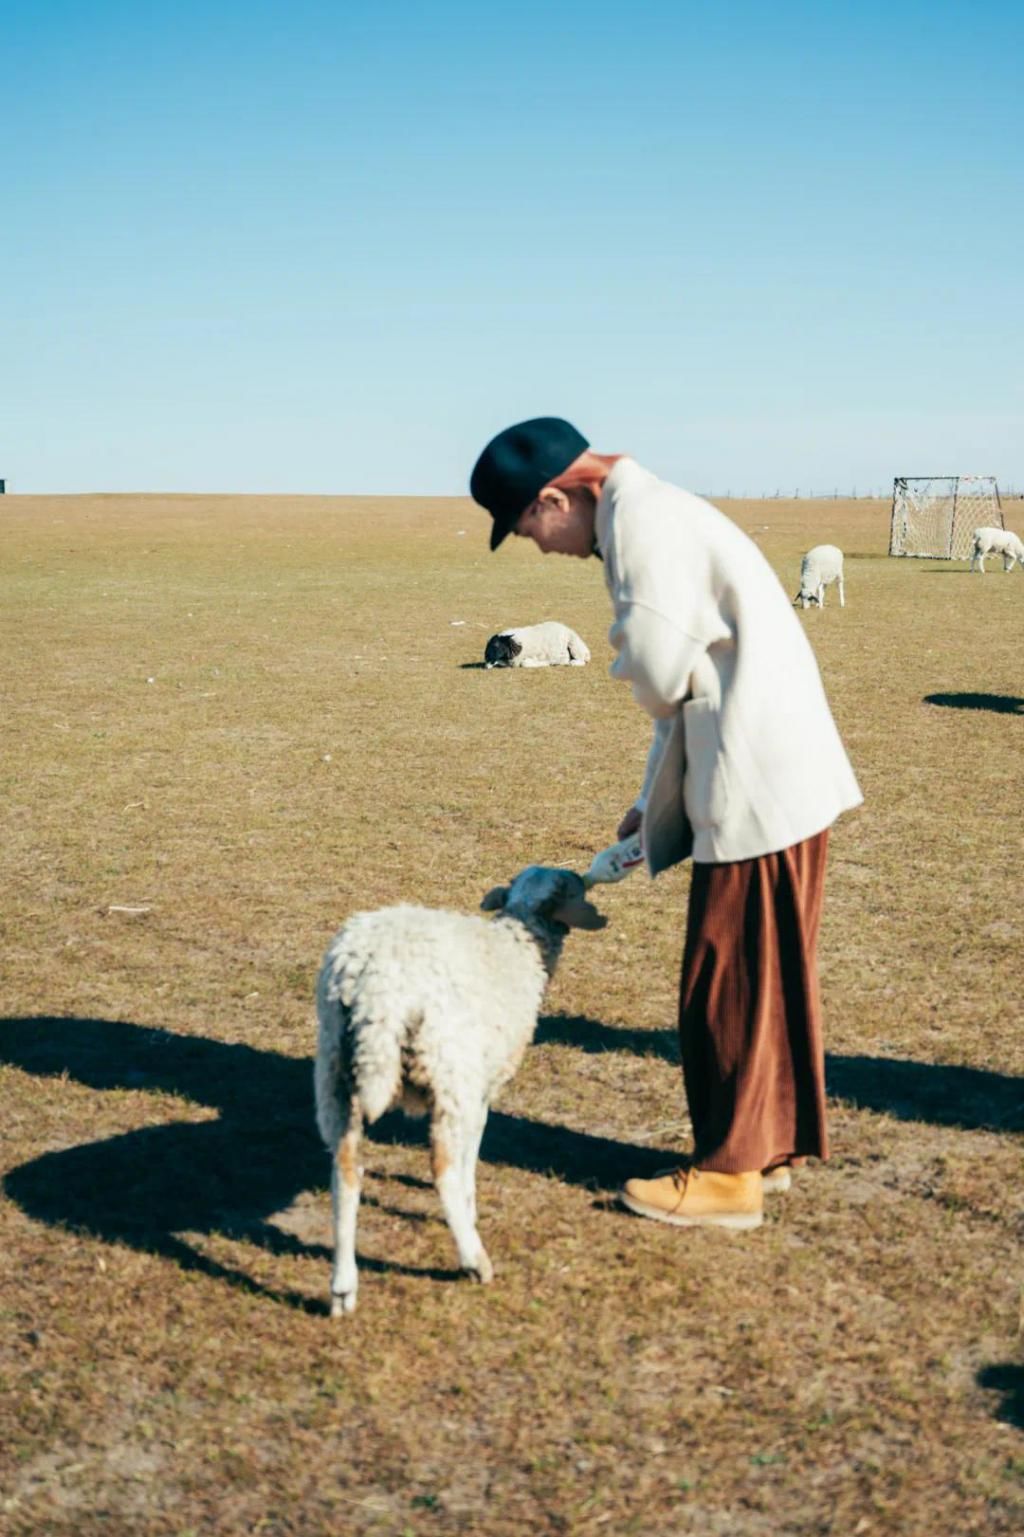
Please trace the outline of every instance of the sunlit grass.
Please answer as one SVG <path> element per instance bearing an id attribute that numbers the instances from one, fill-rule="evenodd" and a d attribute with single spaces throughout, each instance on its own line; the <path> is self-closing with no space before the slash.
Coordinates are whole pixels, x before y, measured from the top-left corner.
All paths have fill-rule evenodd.
<path id="1" fill-rule="evenodd" d="M 867 802 L 834 831 L 822 946 L 835 1158 L 802 1176 L 749 1239 L 672 1232 L 610 1210 L 609 1188 L 650 1158 L 670 1161 L 688 1139 L 672 1033 L 688 871 L 602 891 L 609 929 L 571 937 L 538 1043 L 493 1118 L 480 1175 L 481 1226 L 499 1274 L 489 1291 L 448 1281 L 454 1260 L 417 1137 L 402 1125 L 367 1146 L 360 1314 L 340 1331 L 325 1319 L 327 1200 L 308 1099 L 312 983 L 326 940 L 350 910 L 406 899 L 473 910 L 484 890 L 530 861 L 587 865 L 635 794 L 649 731 L 626 690 L 607 679 L 608 602 L 598 563 L 545 559 L 519 544 L 488 555 L 482 516 L 464 501 L 5 497 L 1 626 L 6 694 L 0 754 L 5 879 L 0 1086 L 9 1199 L 0 1212 L 2 1518 L 13 1532 L 690 1533 L 1015 1532 L 1023 1517 L 1011 1394 L 978 1372 L 1020 1370 L 1021 877 L 1023 573 L 886 559 L 887 509 L 878 502 L 729 503 L 794 593 L 802 549 L 827 539 L 847 551 L 847 607 L 802 614 Z M 488 673 L 476 666 L 494 629 L 552 617 L 573 625 L 595 653 L 588 669 Z M 81 1025 L 17 1025 L 40 1015 Z"/>

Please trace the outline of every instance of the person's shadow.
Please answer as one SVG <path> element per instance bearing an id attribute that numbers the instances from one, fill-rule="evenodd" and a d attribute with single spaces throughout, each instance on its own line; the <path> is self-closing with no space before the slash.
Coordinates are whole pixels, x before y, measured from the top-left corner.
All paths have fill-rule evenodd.
<path id="1" fill-rule="evenodd" d="M 1024 1130 L 1024 1079 L 971 1067 L 923 1063 L 908 1059 L 825 1054 L 826 1088 L 830 1096 L 860 1109 L 881 1112 L 906 1121 L 921 1121 L 965 1129 L 1016 1132 Z M 543 1016 L 536 1035 L 537 1042 L 570 1045 L 585 1052 L 627 1051 L 638 1056 L 657 1056 L 672 1064 L 680 1062 L 677 1029 L 632 1029 L 616 1027 L 585 1018 L 562 1015 Z"/>
<path id="2" fill-rule="evenodd" d="M 2 1184 L 6 1194 L 33 1218 L 174 1259 L 182 1268 L 199 1270 L 308 1311 L 322 1313 L 324 1306 L 296 1293 L 273 1291 L 194 1248 L 182 1234 L 217 1234 L 244 1240 L 278 1254 L 330 1256 L 326 1246 L 305 1243 L 268 1220 L 306 1191 L 326 1188 L 330 1163 L 314 1123 L 311 1060 L 119 1021 L 38 1017 L 0 1020 L 0 1061 L 41 1076 L 65 1076 L 97 1090 L 140 1090 L 177 1097 L 218 1112 L 214 1119 L 165 1123 L 46 1153 L 10 1171 Z M 485 1162 L 518 1167 L 597 1191 L 615 1189 L 626 1173 L 644 1175 L 664 1163 L 664 1153 L 492 1111 L 480 1155 Z M 393 1112 L 367 1131 L 374 1142 L 426 1145 L 426 1124 Z M 360 1255 L 362 1268 L 454 1279 L 457 1270 L 418 1270 Z M 363 1190 L 367 1204 L 381 1204 L 372 1190 Z"/>
<path id="3" fill-rule="evenodd" d="M 67 1077 L 98 1090 L 139 1090 L 173 1096 L 217 1112 L 213 1119 L 164 1123 L 46 1153 L 8 1172 L 3 1189 L 30 1217 L 171 1258 L 184 1268 L 195 1269 L 307 1311 L 323 1312 L 324 1305 L 298 1293 L 275 1291 L 199 1251 L 182 1234 L 222 1234 L 283 1254 L 330 1258 L 326 1245 L 309 1245 L 269 1220 L 306 1191 L 326 1188 L 330 1165 L 314 1124 L 311 1060 L 113 1020 L 37 1017 L 0 1020 L 0 1061 L 39 1076 Z M 832 1056 L 825 1059 L 829 1093 L 860 1108 L 943 1125 L 1008 1132 L 1024 1130 L 1024 1080 L 982 1070 L 880 1058 Z M 492 1110 L 481 1150 L 482 1161 L 522 1169 L 600 1193 L 614 1190 L 626 1174 L 644 1176 L 663 1166 L 672 1154 Z M 584 1017 L 557 1014 L 541 1017 L 536 1040 L 589 1052 L 621 1052 L 679 1062 L 676 1029 L 622 1029 Z M 425 1124 L 395 1113 L 386 1116 L 367 1133 L 372 1141 L 425 1146 Z M 362 1268 L 453 1279 L 454 1270 L 417 1269 L 360 1255 Z M 375 1187 L 363 1193 L 368 1204 L 382 1204 Z"/>

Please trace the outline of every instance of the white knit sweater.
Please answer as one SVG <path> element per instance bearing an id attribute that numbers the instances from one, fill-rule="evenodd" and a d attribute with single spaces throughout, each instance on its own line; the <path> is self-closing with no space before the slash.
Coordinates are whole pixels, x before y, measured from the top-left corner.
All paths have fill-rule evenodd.
<path id="1" fill-rule="evenodd" d="M 611 469 L 597 504 L 596 535 L 616 616 L 609 635 L 617 656 L 611 675 L 631 683 L 635 697 L 657 723 L 639 804 L 644 810 L 644 843 L 652 876 L 691 853 L 696 862 L 715 863 L 747 859 L 788 847 L 828 827 L 839 814 L 863 800 L 831 715 L 813 651 L 782 586 L 755 543 L 713 505 L 658 478 L 627 457 Z"/>

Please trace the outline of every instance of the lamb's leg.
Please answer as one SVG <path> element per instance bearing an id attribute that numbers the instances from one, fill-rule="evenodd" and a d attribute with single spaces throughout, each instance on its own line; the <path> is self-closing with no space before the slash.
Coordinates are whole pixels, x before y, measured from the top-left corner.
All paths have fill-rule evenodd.
<path id="1" fill-rule="evenodd" d="M 353 1099 L 349 1112 L 347 1126 L 338 1143 L 333 1161 L 331 1186 L 334 1233 L 334 1260 L 331 1284 L 331 1317 L 335 1318 L 354 1312 L 357 1300 L 358 1278 L 355 1251 L 357 1216 L 360 1198 L 362 1172 L 358 1160 L 361 1126 L 361 1112 L 357 1101 Z"/>
<path id="2" fill-rule="evenodd" d="M 476 1229 L 472 1197 L 465 1178 L 467 1144 L 478 1148 L 483 1122 L 478 1131 L 452 1116 L 435 1113 L 431 1126 L 431 1144 L 433 1176 L 447 1221 L 457 1247 L 461 1268 L 481 1282 L 489 1282 L 493 1275 L 493 1269 Z"/>
<path id="3" fill-rule="evenodd" d="M 817 591 L 817 598 L 819 608 L 823 609 L 825 598 L 825 584 L 823 582 L 819 584 Z"/>
<path id="4" fill-rule="evenodd" d="M 840 606 L 845 608 L 844 587 L 843 576 L 841 574 L 838 579 L 838 587 Z"/>
<path id="5" fill-rule="evenodd" d="M 480 1107 L 477 1118 L 472 1127 L 468 1128 L 463 1147 L 463 1177 L 467 1193 L 468 1209 L 471 1223 L 476 1229 L 477 1221 L 476 1188 L 476 1174 L 480 1147 L 488 1113 L 488 1106 L 485 1101 Z"/>

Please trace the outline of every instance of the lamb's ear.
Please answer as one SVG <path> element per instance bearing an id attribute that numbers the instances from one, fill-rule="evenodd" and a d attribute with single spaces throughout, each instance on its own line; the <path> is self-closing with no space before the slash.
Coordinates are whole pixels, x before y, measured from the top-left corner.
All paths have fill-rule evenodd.
<path id="1" fill-rule="evenodd" d="M 480 905 L 482 910 L 486 911 L 503 910 L 507 901 L 510 887 L 504 886 L 497 886 L 489 891 L 482 900 Z"/>
<path id="2" fill-rule="evenodd" d="M 607 926 L 608 919 L 603 915 L 586 899 L 579 897 L 569 900 L 554 909 L 551 913 L 552 918 L 568 927 L 590 930 L 599 930 Z"/>

